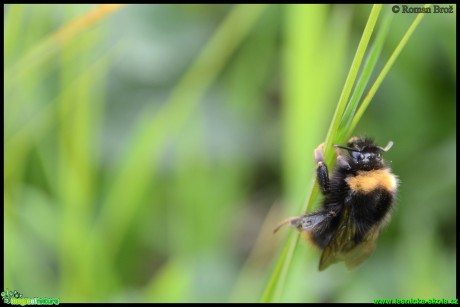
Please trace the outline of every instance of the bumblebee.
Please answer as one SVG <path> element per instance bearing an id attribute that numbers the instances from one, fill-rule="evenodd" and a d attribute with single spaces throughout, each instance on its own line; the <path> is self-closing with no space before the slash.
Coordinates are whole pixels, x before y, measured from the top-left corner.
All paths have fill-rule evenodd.
<path id="1" fill-rule="evenodd" d="M 281 223 L 274 231 L 276 232 L 281 226 L 288 223 L 299 230 L 301 234 L 322 250 L 319 266 L 320 271 L 324 270 L 332 264 L 343 261 L 348 269 L 352 269 L 360 264 L 371 255 L 375 247 L 381 229 L 389 219 L 395 200 L 398 184 L 398 180 L 385 163 L 382 157 L 382 152 L 387 152 L 393 145 L 392 141 L 384 148 L 375 145 L 372 139 L 365 137 L 352 137 L 345 146 L 335 145 L 337 158 L 336 166 L 330 179 L 327 166 L 324 161 L 323 148 L 323 143 L 315 149 L 314 154 L 316 165 L 317 181 L 324 198 L 322 205 L 319 210 L 297 217 L 290 218 Z"/>

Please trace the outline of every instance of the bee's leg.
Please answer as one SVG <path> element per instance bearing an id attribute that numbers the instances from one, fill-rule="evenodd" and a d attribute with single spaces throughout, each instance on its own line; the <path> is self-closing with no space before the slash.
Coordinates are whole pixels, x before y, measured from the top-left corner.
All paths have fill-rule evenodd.
<path id="1" fill-rule="evenodd" d="M 339 167 L 344 168 L 348 170 L 351 168 L 349 164 L 343 156 L 340 150 L 341 149 L 336 148 L 336 157 L 337 155 L 336 163 Z"/>
<path id="2" fill-rule="evenodd" d="M 287 224 L 290 224 L 291 228 L 292 227 L 298 228 L 300 225 L 300 221 L 301 217 L 290 217 L 281 222 L 280 223 L 277 227 L 273 229 L 273 233 L 275 233 L 283 226 Z"/>
<path id="3" fill-rule="evenodd" d="M 326 195 L 330 192 L 329 179 L 328 171 L 327 166 L 324 160 L 323 148 L 324 144 L 325 143 L 321 143 L 315 150 L 314 153 L 314 157 L 315 161 L 317 164 L 316 173 L 317 171 L 317 179 L 319 187 L 322 193 Z"/>

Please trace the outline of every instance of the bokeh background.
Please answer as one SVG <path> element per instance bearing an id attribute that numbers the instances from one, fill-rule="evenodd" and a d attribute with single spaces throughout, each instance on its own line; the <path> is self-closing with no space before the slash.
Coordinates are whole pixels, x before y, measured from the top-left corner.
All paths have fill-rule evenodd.
<path id="1" fill-rule="evenodd" d="M 273 236 L 271 229 L 286 216 L 298 215 L 314 174 L 313 149 L 323 142 L 349 68 L 372 5 L 131 5 L 119 7 L 88 5 L 4 5 L 4 286 L 30 297 L 58 297 L 63 302 L 258 302 L 290 231 L 287 227 Z M 372 136 L 382 147 L 391 139 L 396 144 L 385 156 L 402 182 L 392 220 L 382 233 L 376 251 L 365 263 L 350 272 L 339 263 L 320 273 L 316 270 L 320 253 L 307 243 L 299 242 L 281 299 L 287 302 L 370 302 L 374 299 L 411 298 L 454 298 L 456 294 L 456 109 L 456 6 L 452 14 L 426 14 L 378 91 L 355 133 Z M 394 14 L 390 32 L 377 68 L 378 73 L 417 14 Z M 387 4 L 381 14 L 393 14 Z"/>

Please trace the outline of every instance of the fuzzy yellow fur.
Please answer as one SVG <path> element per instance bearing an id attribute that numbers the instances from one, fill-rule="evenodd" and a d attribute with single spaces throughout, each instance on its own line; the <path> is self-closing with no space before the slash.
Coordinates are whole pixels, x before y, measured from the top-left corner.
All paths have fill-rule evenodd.
<path id="1" fill-rule="evenodd" d="M 346 178 L 346 181 L 352 191 L 356 192 L 369 193 L 375 190 L 375 189 L 382 188 L 386 190 L 391 193 L 395 192 L 398 184 L 397 179 L 388 169 L 379 169 L 381 170 L 362 171 L 358 171 L 356 176 Z"/>

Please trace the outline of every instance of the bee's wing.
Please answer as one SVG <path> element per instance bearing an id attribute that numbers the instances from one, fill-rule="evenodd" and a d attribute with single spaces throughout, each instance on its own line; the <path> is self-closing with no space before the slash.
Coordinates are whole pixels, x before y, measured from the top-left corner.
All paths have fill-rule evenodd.
<path id="1" fill-rule="evenodd" d="M 357 231 L 356 225 L 353 224 L 350 220 L 350 209 L 345 209 L 340 223 L 335 234 L 331 239 L 329 243 L 323 251 L 320 261 L 319 270 L 322 271 L 332 264 L 341 261 L 345 261 L 346 266 L 350 269 L 355 267 L 358 265 L 371 255 L 376 245 L 380 227 L 375 227 L 369 230 L 366 235 L 360 243 L 356 244 L 353 239 Z"/>
<path id="2" fill-rule="evenodd" d="M 345 213 L 341 222 L 337 229 L 337 231 L 323 251 L 320 259 L 319 268 L 320 272 L 324 270 L 332 264 L 341 261 L 345 260 L 347 255 L 355 246 L 355 245 L 352 239 L 356 230 L 353 226 L 345 222 L 348 218 L 347 212 L 343 212 Z"/>
<path id="3" fill-rule="evenodd" d="M 350 251 L 345 260 L 345 263 L 348 269 L 352 269 L 360 264 L 370 256 L 373 252 L 376 246 L 377 240 L 379 236 L 380 230 L 380 226 L 376 226 L 371 228 L 365 237 L 363 241 Z"/>

